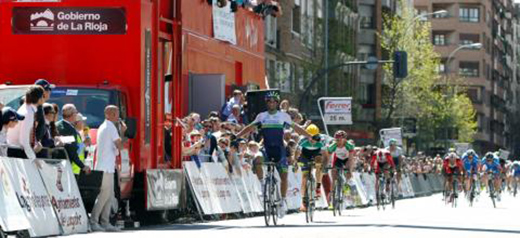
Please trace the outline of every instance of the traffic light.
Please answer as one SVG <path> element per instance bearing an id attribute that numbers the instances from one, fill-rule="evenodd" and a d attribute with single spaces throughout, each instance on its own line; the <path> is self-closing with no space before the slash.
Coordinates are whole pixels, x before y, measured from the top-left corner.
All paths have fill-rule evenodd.
<path id="1" fill-rule="evenodd" d="M 394 53 L 393 74 L 394 78 L 406 78 L 408 74 L 407 59 L 407 52 L 403 51 L 397 51 L 395 52 Z"/>

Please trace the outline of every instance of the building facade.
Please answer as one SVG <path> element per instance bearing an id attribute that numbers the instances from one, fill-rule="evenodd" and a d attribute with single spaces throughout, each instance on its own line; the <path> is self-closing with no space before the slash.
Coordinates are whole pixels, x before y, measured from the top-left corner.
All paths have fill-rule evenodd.
<path id="1" fill-rule="evenodd" d="M 510 85 L 513 79 L 512 62 L 513 51 L 512 44 L 512 13 L 513 7 L 512 0 L 455 0 L 451 1 L 441 0 L 415 0 L 414 5 L 419 14 L 429 12 L 447 10 L 446 14 L 436 15 L 431 19 L 432 29 L 432 41 L 441 58 L 439 72 L 444 73 L 448 81 L 454 83 L 456 79 L 463 79 L 463 84 L 467 86 L 467 93 L 471 99 L 477 112 L 478 131 L 475 137 L 474 147 L 481 152 L 507 148 L 508 144 L 508 135 L 506 129 L 508 118 L 507 102 L 511 97 Z M 463 47 L 463 45 L 481 43 L 481 48 Z"/>

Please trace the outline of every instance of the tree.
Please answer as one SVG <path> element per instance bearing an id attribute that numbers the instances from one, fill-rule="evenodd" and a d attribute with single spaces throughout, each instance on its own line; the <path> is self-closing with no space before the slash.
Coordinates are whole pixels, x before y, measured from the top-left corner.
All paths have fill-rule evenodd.
<path id="1" fill-rule="evenodd" d="M 468 96 L 464 92 L 464 85 L 463 80 L 457 79 L 449 80 L 455 83 L 449 84 L 444 83 L 445 78 L 438 73 L 439 63 L 439 56 L 434 50 L 431 40 L 431 28 L 430 24 L 415 17 L 414 9 L 402 1 L 398 1 L 403 13 L 399 15 L 384 14 L 383 32 L 380 36 L 383 48 L 389 56 L 398 50 L 406 51 L 408 55 L 408 77 L 404 79 L 398 79 L 393 77 L 391 65 L 385 65 L 383 82 L 384 88 L 382 97 L 383 105 L 383 111 L 382 126 L 400 126 L 403 118 L 415 118 L 417 122 L 417 136 L 420 141 L 434 141 L 439 138 L 440 132 L 448 130 L 447 126 L 454 128 L 457 133 L 459 141 L 471 142 L 476 130 L 475 111 Z"/>

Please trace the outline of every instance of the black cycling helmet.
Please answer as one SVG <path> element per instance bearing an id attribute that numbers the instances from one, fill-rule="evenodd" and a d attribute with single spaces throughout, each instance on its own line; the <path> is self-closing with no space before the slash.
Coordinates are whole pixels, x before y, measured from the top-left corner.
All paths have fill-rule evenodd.
<path id="1" fill-rule="evenodd" d="M 278 102 L 280 102 L 280 96 L 278 92 L 274 91 L 272 91 L 268 92 L 265 96 L 265 99 L 266 101 L 272 99 L 273 99 Z"/>

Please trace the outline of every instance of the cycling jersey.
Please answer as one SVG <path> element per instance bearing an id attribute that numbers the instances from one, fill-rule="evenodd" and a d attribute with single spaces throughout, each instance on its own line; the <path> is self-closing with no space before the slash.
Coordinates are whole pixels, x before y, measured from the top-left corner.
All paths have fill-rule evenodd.
<path id="1" fill-rule="evenodd" d="M 498 160 L 494 160 L 490 163 L 489 163 L 484 159 L 482 166 L 485 171 L 486 172 L 491 171 L 495 174 L 501 173 L 500 172 L 500 165 Z"/>
<path id="2" fill-rule="evenodd" d="M 338 147 L 337 143 L 335 142 L 329 146 L 328 149 L 329 153 L 333 153 L 332 156 L 333 160 L 332 162 L 333 166 L 337 168 L 341 168 L 345 167 L 347 161 L 350 154 L 350 153 L 354 153 L 354 145 L 350 143 L 347 142 L 344 147 Z"/>
<path id="3" fill-rule="evenodd" d="M 448 175 L 454 174 L 462 172 L 464 167 L 463 164 L 462 160 L 459 158 L 457 158 L 454 163 L 450 163 L 450 161 L 449 159 L 445 159 L 443 162 L 443 172 Z"/>
<path id="4" fill-rule="evenodd" d="M 348 159 L 350 153 L 353 152 L 354 152 L 354 145 L 350 143 L 347 142 L 344 147 L 338 147 L 337 143 L 335 142 L 328 147 L 329 154 L 330 153 L 334 153 L 334 156 L 341 160 L 345 160 Z"/>
<path id="5" fill-rule="evenodd" d="M 390 152 L 388 150 L 384 149 L 379 149 L 372 154 L 371 165 L 375 170 L 376 174 L 381 172 L 381 168 L 386 168 L 390 166 L 394 168 L 396 167 Z"/>
<path id="6" fill-rule="evenodd" d="M 396 167 L 399 166 L 401 156 L 403 155 L 403 151 L 401 147 L 396 146 L 395 150 L 394 151 L 390 151 L 390 146 L 389 146 L 385 148 L 391 155 L 396 166 Z"/>
<path id="7" fill-rule="evenodd" d="M 513 176 L 516 177 L 520 177 L 520 165 L 513 165 L 512 169 L 513 173 Z"/>
<path id="8" fill-rule="evenodd" d="M 313 143 L 307 138 L 302 138 L 300 141 L 298 148 L 302 153 L 301 152 L 301 157 L 305 159 L 311 159 L 315 157 L 320 155 L 323 150 L 324 152 L 327 148 L 324 142 L 323 143 L 324 139 L 323 138 L 319 141 Z"/>
<path id="9" fill-rule="evenodd" d="M 293 123 L 290 117 L 287 113 L 279 111 L 272 114 L 267 111 L 258 114 L 256 118 L 253 122 L 260 130 L 260 134 L 262 135 L 264 142 L 264 150 L 266 162 L 272 159 L 279 163 L 279 171 L 282 173 L 287 172 L 288 164 L 286 154 L 286 149 L 284 145 L 283 134 L 284 136 L 284 128 L 293 125 Z"/>
<path id="10" fill-rule="evenodd" d="M 462 157 L 463 162 L 465 171 L 469 173 L 476 173 L 478 169 L 480 166 L 480 161 L 477 155 L 473 155 L 473 158 L 470 162 L 469 155 L 468 157 L 467 153 L 464 153 Z"/>
<path id="11" fill-rule="evenodd" d="M 276 113 L 272 114 L 266 111 L 266 112 L 259 113 L 253 123 L 257 125 L 260 129 L 260 132 L 263 137 L 264 145 L 267 146 L 284 147 L 284 142 L 283 138 L 284 132 L 284 128 L 291 126 L 293 123 L 288 113 L 277 111 Z"/>

